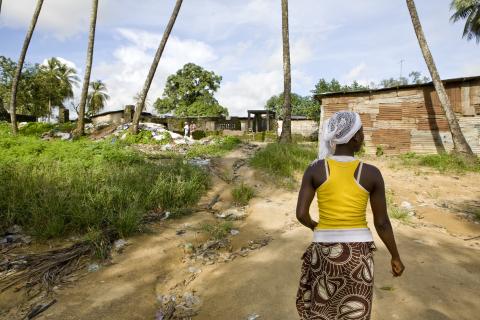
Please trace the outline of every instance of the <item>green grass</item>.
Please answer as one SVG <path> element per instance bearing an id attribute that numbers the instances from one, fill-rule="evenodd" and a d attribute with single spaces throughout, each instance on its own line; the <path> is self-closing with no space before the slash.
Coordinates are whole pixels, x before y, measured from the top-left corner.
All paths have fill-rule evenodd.
<path id="1" fill-rule="evenodd" d="M 243 206 L 247 205 L 252 198 L 253 198 L 255 194 L 255 190 L 250 186 L 243 183 L 241 183 L 233 188 L 231 192 L 232 194 L 233 200 L 236 205 Z"/>
<path id="2" fill-rule="evenodd" d="M 273 182 L 281 186 L 288 188 L 294 188 L 296 184 L 295 174 L 303 172 L 307 167 L 317 156 L 317 151 L 314 144 L 285 144 L 274 143 L 266 145 L 266 147 L 256 152 L 250 162 L 253 167 L 266 173 Z"/>
<path id="3" fill-rule="evenodd" d="M 219 157 L 236 148 L 242 142 L 238 137 L 230 136 L 216 136 L 211 144 L 205 145 L 199 144 L 193 145 L 189 148 L 186 154 L 186 158 L 205 157 Z"/>
<path id="4" fill-rule="evenodd" d="M 434 168 L 442 172 L 453 172 L 457 173 L 472 172 L 480 172 L 480 159 L 468 160 L 460 156 L 453 154 L 444 153 L 440 154 L 424 155 L 417 154 L 412 152 L 410 152 L 399 156 L 400 160 L 401 160 L 403 165 L 410 166 L 422 166 Z"/>
<path id="5" fill-rule="evenodd" d="M 209 185 L 209 175 L 203 170 L 177 159 L 161 164 L 156 164 L 146 160 L 142 155 L 121 145 L 107 142 L 93 142 L 86 139 L 75 141 L 43 141 L 33 136 L 24 136 L 12 137 L 5 128 L 7 124 L 0 124 L 0 217 L 0 232 L 14 224 L 21 225 L 34 235 L 44 238 L 58 237 L 70 234 L 82 234 L 109 229 L 123 237 L 138 231 L 144 214 L 150 210 L 158 208 L 171 211 L 175 211 L 194 205 Z"/>
<path id="6" fill-rule="evenodd" d="M 387 209 L 389 217 L 407 223 L 410 221 L 410 216 L 408 210 L 402 208 L 395 204 L 393 197 L 393 191 L 387 191 L 386 195 L 387 205 Z"/>
<path id="7" fill-rule="evenodd" d="M 19 128 L 19 133 L 23 135 L 30 136 L 35 136 L 40 137 L 44 133 L 52 130 L 64 132 L 70 132 L 74 130 L 76 126 L 76 123 L 70 122 L 59 124 L 51 124 L 47 123 L 31 122 Z"/>
<path id="8" fill-rule="evenodd" d="M 233 223 L 229 221 L 225 221 L 227 222 L 220 222 L 211 224 L 209 223 L 205 223 L 201 225 L 201 230 L 207 234 L 209 235 L 210 239 L 219 240 L 221 240 L 227 237 L 230 233 L 233 227 Z"/>

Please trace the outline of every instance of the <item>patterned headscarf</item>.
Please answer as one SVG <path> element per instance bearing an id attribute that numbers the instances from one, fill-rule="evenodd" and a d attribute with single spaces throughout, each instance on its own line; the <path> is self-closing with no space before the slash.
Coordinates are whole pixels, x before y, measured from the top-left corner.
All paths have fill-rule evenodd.
<path id="1" fill-rule="evenodd" d="M 338 111 L 330 118 L 325 120 L 323 124 L 323 132 L 320 141 L 319 159 L 325 159 L 328 155 L 332 155 L 337 144 L 344 144 L 349 142 L 362 126 L 362 123 L 359 114 L 355 112 L 345 111 Z"/>

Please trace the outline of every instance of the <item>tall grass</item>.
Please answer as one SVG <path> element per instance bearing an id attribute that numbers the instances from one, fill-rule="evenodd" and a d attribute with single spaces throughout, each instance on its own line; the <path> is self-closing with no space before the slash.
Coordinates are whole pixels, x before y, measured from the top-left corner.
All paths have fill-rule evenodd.
<path id="1" fill-rule="evenodd" d="M 144 214 L 153 209 L 175 210 L 187 207 L 196 203 L 208 186 L 209 182 L 208 174 L 201 169 L 178 160 L 163 164 L 148 163 L 140 154 L 116 144 L 83 140 L 71 142 L 61 141 L 43 141 L 37 138 L 24 136 L 12 137 L 4 132 L 0 124 L 0 215 L 0 232 L 13 224 L 22 225 L 31 233 L 40 237 L 49 238 L 70 234 L 82 234 L 96 230 L 111 228 L 121 236 L 127 236 L 138 230 Z"/>
<path id="2" fill-rule="evenodd" d="M 266 145 L 266 147 L 256 152 L 256 153 L 250 162 L 253 167 L 263 171 L 276 183 L 288 188 L 293 188 L 296 184 L 295 174 L 303 172 L 307 167 L 317 156 L 317 152 L 314 144 L 285 144 L 274 143 Z"/>
<path id="3" fill-rule="evenodd" d="M 218 136 L 213 139 L 212 143 L 205 145 L 199 144 L 191 146 L 188 150 L 186 154 L 186 158 L 205 157 L 217 157 L 221 156 L 230 151 L 236 148 L 241 142 L 240 138 L 233 136 Z"/>
<path id="4" fill-rule="evenodd" d="M 446 153 L 426 155 L 422 155 L 411 152 L 398 156 L 404 165 L 411 166 L 417 165 L 429 167 L 434 168 L 442 172 L 453 172 L 457 173 L 468 172 L 480 172 L 480 159 L 469 160 L 458 155 L 452 153 L 450 154 Z"/>
<path id="5" fill-rule="evenodd" d="M 253 198 L 255 194 L 255 190 L 250 186 L 242 182 L 233 188 L 231 192 L 233 200 L 236 205 L 243 206 L 247 205 L 252 198 Z"/>

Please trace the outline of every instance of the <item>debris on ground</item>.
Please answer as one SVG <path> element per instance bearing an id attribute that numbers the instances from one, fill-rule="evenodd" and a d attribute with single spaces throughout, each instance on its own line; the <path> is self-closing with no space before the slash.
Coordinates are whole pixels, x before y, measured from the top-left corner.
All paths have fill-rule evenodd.
<path id="1" fill-rule="evenodd" d="M 400 208 L 401 208 L 408 212 L 407 213 L 411 216 L 415 215 L 415 211 L 413 205 L 410 203 L 406 201 L 404 201 L 400 204 Z"/>
<path id="2" fill-rule="evenodd" d="M 215 214 L 216 217 L 221 219 L 230 220 L 241 220 L 245 218 L 246 218 L 246 214 L 244 210 L 241 208 L 234 208 L 223 212 Z"/>
<path id="3" fill-rule="evenodd" d="M 13 227 L 8 228 L 4 234 L 0 238 L 0 248 L 14 244 L 30 244 L 32 240 L 30 236 L 24 234 L 23 230 L 20 226 L 16 225 L 11 226 Z"/>
<path id="4" fill-rule="evenodd" d="M 247 316 L 247 320 L 256 320 L 260 319 L 260 316 L 258 314 L 252 313 L 254 314 L 251 314 Z"/>
<path id="5" fill-rule="evenodd" d="M 89 264 L 87 268 L 88 272 L 97 272 L 100 268 L 99 264 L 97 263 L 93 263 Z"/>
<path id="6" fill-rule="evenodd" d="M 239 234 L 241 232 L 239 230 L 235 229 L 231 229 L 230 232 L 231 235 L 234 236 Z"/>
<path id="7" fill-rule="evenodd" d="M 117 239 L 113 244 L 113 246 L 116 252 L 119 253 L 123 252 L 124 248 L 128 245 L 128 242 L 126 240 L 122 239 Z"/>
<path id="8" fill-rule="evenodd" d="M 32 319 L 36 317 L 38 315 L 46 310 L 51 306 L 57 302 L 56 298 L 55 300 L 54 298 L 52 301 L 48 303 L 35 305 L 31 310 L 26 317 L 26 319 Z"/>
<path id="9" fill-rule="evenodd" d="M 184 229 L 179 229 L 177 230 L 176 231 L 176 235 L 180 236 L 186 233 L 188 231 Z"/>
<path id="10" fill-rule="evenodd" d="M 188 270 L 191 274 L 192 273 L 196 274 L 201 273 L 202 270 L 196 267 L 192 266 L 188 268 Z"/>

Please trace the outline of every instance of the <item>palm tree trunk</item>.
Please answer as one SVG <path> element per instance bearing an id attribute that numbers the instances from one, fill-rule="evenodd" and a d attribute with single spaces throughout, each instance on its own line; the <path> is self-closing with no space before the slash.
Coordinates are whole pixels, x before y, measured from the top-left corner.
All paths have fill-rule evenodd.
<path id="1" fill-rule="evenodd" d="M 21 73 L 29 45 L 43 4 L 43 0 L 38 0 L 31 22 L 31 23 L 26 35 L 18 62 L 14 77 L 12 83 L 11 95 L 10 104 L 10 114 L 12 127 L 12 131 L 15 136 L 18 132 L 18 129 L 16 117 L 16 102 L 18 86 L 21 77 Z"/>
<path id="2" fill-rule="evenodd" d="M 454 147 L 453 152 L 469 156 L 474 156 L 472 149 L 468 144 L 462 132 L 455 114 L 453 110 L 449 99 L 438 72 L 432 55 L 429 49 L 418 15 L 415 5 L 414 0 L 406 0 L 415 32 L 423 55 L 428 68 L 436 91 L 439 97 L 440 102 L 446 116 L 452 136 Z"/>
<path id="3" fill-rule="evenodd" d="M 284 100 L 283 111 L 284 117 L 282 125 L 282 130 L 281 135 L 279 141 L 282 143 L 288 143 L 292 141 L 291 134 L 291 73 L 290 58 L 289 35 L 288 10 L 288 0 L 282 0 L 282 27 L 283 49 L 283 60 L 284 82 Z"/>
<path id="4" fill-rule="evenodd" d="M 132 133 L 137 134 L 141 113 L 143 110 L 147 96 L 157 68 L 170 34 L 172 30 L 181 7 L 183 0 L 177 0 L 173 11 L 169 21 L 163 35 L 163 37 L 157 50 L 153 61 L 139 98 L 136 106 L 131 129 Z"/>
<path id="5" fill-rule="evenodd" d="M 92 0 L 92 9 L 90 23 L 90 29 L 88 43 L 86 63 L 85 72 L 83 83 L 79 108 L 78 120 L 77 121 L 76 135 L 84 135 L 85 113 L 85 109 L 90 79 L 93 57 L 95 34 L 96 25 L 98 6 L 98 0 Z"/>
<path id="6" fill-rule="evenodd" d="M 0 15 L 1 15 L 2 1 L 3 0 L 0 0 Z"/>

